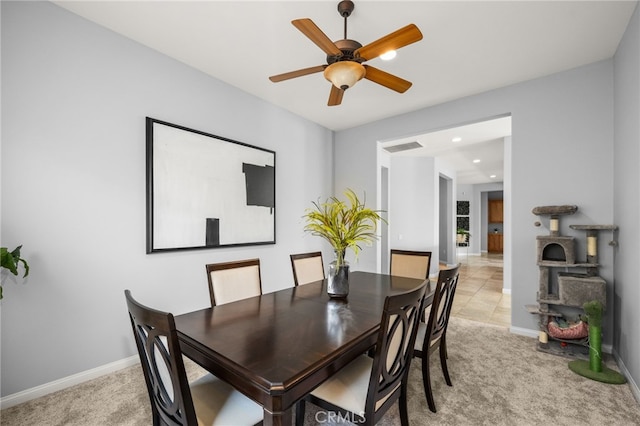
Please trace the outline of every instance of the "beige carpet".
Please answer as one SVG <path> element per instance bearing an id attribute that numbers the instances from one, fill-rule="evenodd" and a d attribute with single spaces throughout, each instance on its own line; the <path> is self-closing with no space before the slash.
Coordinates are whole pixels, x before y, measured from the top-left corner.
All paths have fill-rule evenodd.
<path id="1" fill-rule="evenodd" d="M 448 331 L 449 367 L 454 387 L 446 386 L 437 359 L 432 364 L 434 392 L 438 412 L 434 414 L 428 410 L 423 391 L 418 361 L 413 363 L 411 369 L 409 397 L 410 425 L 556 425 L 640 425 L 640 405 L 634 398 L 628 385 L 609 385 L 587 379 L 572 373 L 567 366 L 567 359 L 535 351 L 534 339 L 509 334 L 507 329 L 452 317 Z M 113 374 L 1 411 L 0 422 L 3 426 L 77 425 L 82 426 L 115 425 L 151 425 L 148 397 L 140 368 L 135 366 Z M 308 403 L 306 425 L 325 424 L 326 415 L 318 412 Z M 400 425 L 398 411 L 394 406 L 381 421 L 379 425 Z M 192 379 L 201 374 L 200 369 L 189 362 L 188 366 Z"/>

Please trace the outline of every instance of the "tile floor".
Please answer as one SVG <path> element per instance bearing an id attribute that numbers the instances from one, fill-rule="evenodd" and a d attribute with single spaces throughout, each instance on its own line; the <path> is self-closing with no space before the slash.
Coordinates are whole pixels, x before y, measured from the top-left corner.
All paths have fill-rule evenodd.
<path id="1" fill-rule="evenodd" d="M 511 325 L 511 294 L 502 294 L 503 280 L 503 256 L 499 254 L 490 254 L 484 253 L 479 256 L 460 256 L 460 276 L 452 308 L 451 315 L 457 317 L 508 327 Z"/>

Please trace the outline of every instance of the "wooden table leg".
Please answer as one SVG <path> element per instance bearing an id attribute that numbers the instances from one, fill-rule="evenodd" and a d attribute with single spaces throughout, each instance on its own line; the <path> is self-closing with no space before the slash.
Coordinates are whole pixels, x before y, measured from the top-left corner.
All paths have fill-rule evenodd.
<path id="1" fill-rule="evenodd" d="M 292 409 L 289 409 L 282 412 L 277 413 L 273 413 L 264 408 L 264 415 L 263 426 L 292 426 Z"/>

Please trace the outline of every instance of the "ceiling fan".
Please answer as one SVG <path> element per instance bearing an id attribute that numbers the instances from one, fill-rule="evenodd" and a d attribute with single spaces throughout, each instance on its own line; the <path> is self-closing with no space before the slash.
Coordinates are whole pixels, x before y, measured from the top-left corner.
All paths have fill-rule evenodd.
<path id="1" fill-rule="evenodd" d="M 338 5 L 338 12 L 344 19 L 344 39 L 332 42 L 312 20 L 307 18 L 293 20 L 292 24 L 327 54 L 327 64 L 297 70 L 269 77 L 272 82 L 278 82 L 323 71 L 326 79 L 332 82 L 331 90 L 328 101 L 328 106 L 340 105 L 345 91 L 364 78 L 400 93 L 403 93 L 411 87 L 412 83 L 408 81 L 369 65 L 363 65 L 364 62 L 375 58 L 387 52 L 409 45 L 422 39 L 422 34 L 415 24 L 410 24 L 373 42 L 363 46 L 359 42 L 347 38 L 347 19 L 354 10 L 354 3 L 350 1 L 340 1 Z"/>

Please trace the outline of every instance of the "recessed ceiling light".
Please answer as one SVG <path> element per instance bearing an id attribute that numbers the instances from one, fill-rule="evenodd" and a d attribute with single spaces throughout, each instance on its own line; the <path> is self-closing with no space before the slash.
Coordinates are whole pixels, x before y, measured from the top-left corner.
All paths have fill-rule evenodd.
<path id="1" fill-rule="evenodd" d="M 452 137 L 452 142 L 459 142 L 463 139 L 460 137 L 454 137 L 453 139 Z"/>
<path id="2" fill-rule="evenodd" d="M 380 56 L 381 59 L 386 61 L 391 60 L 395 58 L 397 53 L 395 50 L 391 50 L 387 52 L 386 52 L 381 55 Z"/>
<path id="3" fill-rule="evenodd" d="M 473 163 L 478 163 L 482 161 L 479 159 L 475 159 L 474 158 Z"/>
<path id="4" fill-rule="evenodd" d="M 495 173 L 494 175 L 490 175 L 490 178 L 496 178 L 496 177 Z"/>

